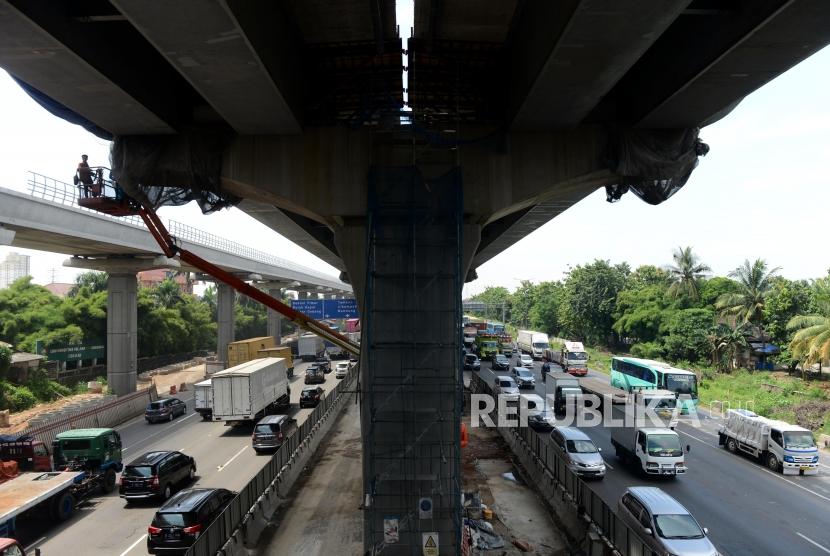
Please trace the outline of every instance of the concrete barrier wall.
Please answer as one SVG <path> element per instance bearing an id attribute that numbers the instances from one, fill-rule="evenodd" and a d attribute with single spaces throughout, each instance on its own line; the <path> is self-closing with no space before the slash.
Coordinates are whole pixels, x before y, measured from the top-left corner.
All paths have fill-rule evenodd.
<path id="1" fill-rule="evenodd" d="M 154 385 L 149 388 L 119 397 L 113 396 L 105 396 L 70 405 L 62 409 L 31 420 L 29 428 L 17 434 L 28 434 L 50 446 L 55 437 L 61 432 L 73 429 L 90 428 L 112 428 L 142 413 L 149 402 L 159 399 Z"/>

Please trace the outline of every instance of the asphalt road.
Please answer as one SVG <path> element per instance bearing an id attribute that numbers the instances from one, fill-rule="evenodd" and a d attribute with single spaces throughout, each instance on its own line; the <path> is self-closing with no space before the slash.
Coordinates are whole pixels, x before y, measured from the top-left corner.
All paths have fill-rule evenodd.
<path id="1" fill-rule="evenodd" d="M 177 450 L 195 457 L 199 475 L 194 486 L 221 487 L 239 491 L 263 467 L 268 456 L 255 454 L 251 447 L 252 427 L 240 426 L 236 427 L 226 426 L 222 423 L 203 421 L 198 413 L 193 411 L 193 390 L 177 396 L 186 402 L 188 410 L 186 414 L 169 423 L 150 425 L 140 416 L 118 427 L 123 443 L 123 459 L 126 464 L 149 450 Z M 78 509 L 70 520 L 58 525 L 44 526 L 38 523 L 21 523 L 20 531 L 27 553 L 37 547 L 41 548 L 43 556 L 67 555 L 65 554 L 122 556 L 146 554 L 146 533 L 153 516 L 160 503 L 156 502 L 126 504 L 119 496 L 116 490 L 113 494 L 95 497 Z M 304 370 L 307 364 L 298 364 L 291 382 L 291 413 L 301 425 L 314 408 L 299 409 L 297 404 L 303 385 Z M 326 375 L 326 383 L 322 385 L 327 392 L 338 382 L 333 372 Z"/>
<path id="2" fill-rule="evenodd" d="M 662 488 L 682 503 L 702 525 L 709 528 L 710 538 L 722 554 L 729 556 L 777 556 L 788 554 L 826 556 L 830 551 L 830 461 L 823 461 L 817 476 L 787 476 L 772 472 L 750 458 L 734 455 L 719 447 L 717 437 L 718 419 L 705 414 L 698 428 L 682 420 L 677 429 L 683 442 L 692 448 L 686 459 L 688 472 L 676 479 L 645 477 L 635 469 L 625 467 L 615 458 L 609 429 L 600 426 L 583 429 L 602 450 L 607 466 L 607 474 L 603 480 L 591 482 L 591 487 L 614 509 L 626 487 L 636 485 L 654 485 Z M 536 380 L 535 394 L 545 396 L 545 385 L 541 380 L 541 362 L 536 362 L 534 369 Z M 483 362 L 479 375 L 491 385 L 495 375 L 488 362 Z M 608 378 L 605 374 L 592 372 L 592 375 Z M 510 374 L 500 370 L 496 374 Z M 547 434 L 541 435 L 549 442 Z"/>

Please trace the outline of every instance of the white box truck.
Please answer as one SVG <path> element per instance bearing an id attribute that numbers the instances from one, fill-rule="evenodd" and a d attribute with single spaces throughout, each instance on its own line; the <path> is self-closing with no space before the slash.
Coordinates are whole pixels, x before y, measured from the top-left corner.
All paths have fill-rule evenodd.
<path id="1" fill-rule="evenodd" d="M 546 358 L 557 364 L 562 368 L 564 372 L 577 376 L 586 376 L 588 371 L 587 363 L 588 361 L 588 356 L 582 343 L 573 341 L 566 341 L 560 350 L 555 350 L 550 348 L 546 350 Z"/>
<path id="2" fill-rule="evenodd" d="M 303 334 L 298 341 L 298 354 L 303 361 L 313 361 L 325 354 L 325 346 L 322 338 L 313 334 Z"/>
<path id="3" fill-rule="evenodd" d="M 251 422 L 281 406 L 288 406 L 290 393 L 286 361 L 282 358 L 264 358 L 253 360 L 214 374 L 211 380 L 213 392 L 212 421 L 237 422 Z"/>
<path id="4" fill-rule="evenodd" d="M 529 354 L 535 359 L 542 359 L 546 349 L 550 348 L 547 334 L 534 331 L 520 330 L 517 337 L 517 344 L 518 348 L 521 352 Z"/>
<path id="5" fill-rule="evenodd" d="M 201 415 L 204 420 L 208 421 L 212 420 L 213 395 L 212 384 L 212 379 L 208 379 L 194 384 L 194 410 Z"/>
<path id="6" fill-rule="evenodd" d="M 618 421 L 611 426 L 611 442 L 615 449 L 617 458 L 628 464 L 635 464 L 647 475 L 676 476 L 686 472 L 685 457 L 678 433 L 666 426 L 657 426 L 648 419 L 642 418 L 640 408 L 631 403 L 624 406 L 612 405 L 613 417 Z M 686 453 L 691 448 L 687 444 Z"/>
<path id="7" fill-rule="evenodd" d="M 577 378 L 562 372 L 553 372 L 547 374 L 546 383 L 546 391 L 548 395 L 553 397 L 553 408 L 555 413 L 559 414 L 565 412 L 567 403 L 572 400 L 579 407 L 584 405 L 583 393 Z"/>
<path id="8" fill-rule="evenodd" d="M 788 475 L 814 475 L 818 473 L 819 453 L 812 432 L 802 427 L 784 422 L 768 419 L 746 410 L 729 410 L 724 424 L 719 431 L 719 444 L 734 453 L 742 451 L 759 459 L 772 470 Z"/>

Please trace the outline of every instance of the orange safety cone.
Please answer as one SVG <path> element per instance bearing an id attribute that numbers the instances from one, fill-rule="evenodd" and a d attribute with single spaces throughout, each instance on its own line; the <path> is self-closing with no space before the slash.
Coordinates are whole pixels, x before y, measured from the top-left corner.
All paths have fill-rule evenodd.
<path id="1" fill-rule="evenodd" d="M 467 427 L 465 423 L 461 423 L 461 447 L 464 448 L 468 446 L 469 440 L 468 434 Z"/>
<path id="2" fill-rule="evenodd" d="M 175 385 L 171 385 L 170 387 L 169 394 L 174 395 L 177 393 L 177 389 Z"/>

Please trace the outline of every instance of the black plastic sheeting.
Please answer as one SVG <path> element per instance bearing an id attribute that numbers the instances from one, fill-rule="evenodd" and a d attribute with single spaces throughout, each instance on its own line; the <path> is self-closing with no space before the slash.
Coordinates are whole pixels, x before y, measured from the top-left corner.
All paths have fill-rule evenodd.
<path id="1" fill-rule="evenodd" d="M 110 132 L 102 128 L 36 89 L 12 75 L 11 76 L 17 83 L 29 96 L 50 113 L 69 122 L 80 126 L 101 139 L 112 140 L 113 136 Z"/>
<path id="2" fill-rule="evenodd" d="M 621 177 L 621 181 L 613 185 L 606 186 L 607 201 L 614 202 L 629 190 L 645 202 L 654 205 L 664 202 L 683 187 L 698 164 L 699 156 L 706 156 L 710 147 L 699 139 L 699 128 L 656 130 L 622 129 L 615 130 L 610 134 L 606 158 L 606 162 L 610 170 Z"/>
<path id="3" fill-rule="evenodd" d="M 112 176 L 127 195 L 152 208 L 169 205 L 182 205 L 196 200 L 204 214 L 237 204 L 241 199 L 221 190 L 220 177 L 223 150 L 228 138 L 225 133 L 201 129 L 184 131 L 177 135 L 119 136 L 114 139 L 111 149 Z"/>

